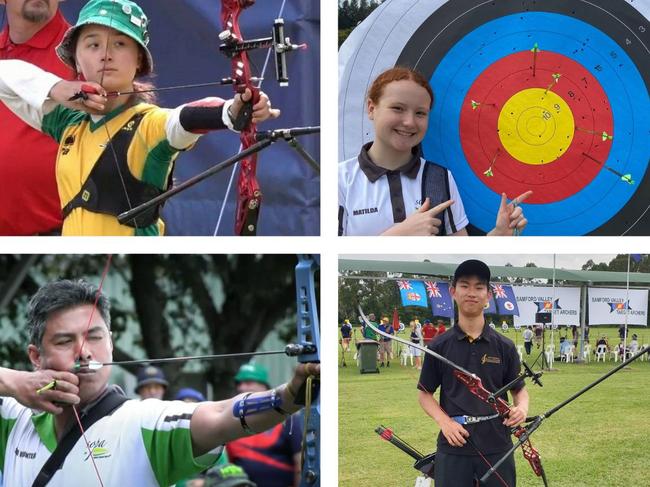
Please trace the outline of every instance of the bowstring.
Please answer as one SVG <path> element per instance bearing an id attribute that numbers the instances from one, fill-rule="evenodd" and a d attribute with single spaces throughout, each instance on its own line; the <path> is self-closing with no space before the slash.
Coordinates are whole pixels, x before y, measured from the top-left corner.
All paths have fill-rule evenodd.
<path id="1" fill-rule="evenodd" d="M 229 196 L 237 169 L 240 165 L 240 161 L 239 161 L 233 165 L 225 194 L 221 206 L 217 222 L 212 236 L 217 236 L 220 227 L 226 204 L 229 198 Z M 275 46 L 271 46 L 267 51 L 259 82 L 256 88 L 261 90 L 262 84 L 265 78 L 265 74 L 269 63 L 271 54 Z M 286 0 L 283 0 L 276 18 L 281 18 L 283 14 L 286 4 Z M 243 143 L 240 143 L 238 154 L 243 150 Z"/>
<path id="2" fill-rule="evenodd" d="M 83 347 L 87 339 L 87 337 L 97 306 L 99 300 L 101 296 L 103 286 L 112 262 L 112 254 L 109 254 L 103 271 L 99 286 L 96 293 L 95 299 L 86 328 L 79 351 L 78 358 L 79 362 L 81 362 L 81 356 L 83 351 Z M 101 487 L 104 487 L 104 485 L 94 458 L 92 450 L 81 421 L 76 405 L 73 404 L 72 407 L 76 420 L 87 448 L 88 448 L 88 453 L 95 471 Z"/>
<path id="3" fill-rule="evenodd" d="M 103 125 L 107 136 L 107 148 L 109 148 L 113 156 L 114 165 L 117 171 L 124 194 L 126 198 L 129 211 L 133 208 L 124 179 L 117 157 L 117 154 L 113 145 L 112 137 L 108 128 L 108 120 L 106 120 L 106 114 L 104 114 L 104 121 Z M 109 27 L 105 52 L 104 57 L 104 69 L 105 67 L 110 45 L 112 24 L 114 19 L 112 8 L 111 10 L 111 15 L 109 21 Z M 107 70 L 103 69 L 99 84 L 103 87 L 104 77 Z M 137 232 L 138 227 L 136 219 L 131 220 Z M 111 4 L 115 4 L 115 0 L 111 0 Z M 127 164 L 128 166 L 128 159 Z"/>

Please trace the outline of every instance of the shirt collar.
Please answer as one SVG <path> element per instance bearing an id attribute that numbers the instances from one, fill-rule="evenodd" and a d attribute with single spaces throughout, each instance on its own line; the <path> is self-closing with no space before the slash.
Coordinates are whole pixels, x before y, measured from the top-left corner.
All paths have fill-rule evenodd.
<path id="1" fill-rule="evenodd" d="M 391 173 L 401 173 L 411 179 L 415 179 L 417 177 L 420 167 L 420 155 L 421 153 L 419 145 L 412 149 L 412 157 L 406 164 L 395 170 L 389 170 L 376 165 L 372 160 L 368 154 L 368 151 L 372 145 L 372 141 L 362 146 L 358 159 L 360 168 L 372 184 L 375 182 L 383 175 Z"/>
<path id="2" fill-rule="evenodd" d="M 61 12 L 58 9 L 55 16 L 42 28 L 29 39 L 19 45 L 40 49 L 48 48 L 54 44 L 58 44 L 57 37 L 61 30 L 62 25 L 68 25 Z M 0 35 L 0 49 L 4 49 L 13 44 L 9 36 L 9 26 L 7 24 Z"/>
<path id="3" fill-rule="evenodd" d="M 463 340 L 467 338 L 470 343 L 474 341 L 484 340 L 490 342 L 494 335 L 495 331 L 485 322 L 481 335 L 477 338 L 473 339 L 462 330 L 460 326 L 456 325 L 452 329 L 456 335 L 456 339 L 459 341 Z"/>

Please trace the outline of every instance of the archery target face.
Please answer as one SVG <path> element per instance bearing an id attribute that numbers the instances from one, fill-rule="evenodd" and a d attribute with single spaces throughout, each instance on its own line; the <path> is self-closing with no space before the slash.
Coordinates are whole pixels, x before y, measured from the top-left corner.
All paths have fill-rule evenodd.
<path id="1" fill-rule="evenodd" d="M 485 2 L 452 2 L 388 0 L 352 34 L 341 50 L 341 125 L 342 159 L 356 156 L 362 143 L 372 139 L 372 126 L 362 118 L 365 92 L 377 74 L 394 65 L 406 65 L 418 70 L 429 79 L 435 95 L 429 130 L 422 144 L 427 159 L 452 169 L 471 223 L 485 232 L 493 228 L 502 191 L 512 198 L 530 189 L 535 193 L 522 205 L 529 222 L 526 235 L 650 234 L 650 175 L 647 167 L 650 157 L 650 104 L 647 87 L 650 70 L 647 2 L 630 3 L 620 0 L 513 1 Z"/>

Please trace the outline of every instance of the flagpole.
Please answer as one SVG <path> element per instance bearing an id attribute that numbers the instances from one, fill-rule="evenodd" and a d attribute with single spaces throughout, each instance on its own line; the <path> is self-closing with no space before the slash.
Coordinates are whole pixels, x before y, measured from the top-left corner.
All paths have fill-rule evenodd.
<path id="1" fill-rule="evenodd" d="M 630 308 L 629 303 L 629 288 L 630 260 L 631 254 L 628 254 L 627 261 L 626 289 L 626 294 L 624 330 L 623 352 L 623 356 L 622 360 L 624 361 L 625 359 L 627 348 L 628 321 L 628 317 Z"/>
<path id="2" fill-rule="evenodd" d="M 551 315 L 551 343 L 552 347 L 551 352 L 554 357 L 555 354 L 554 330 L 555 318 L 555 295 L 556 273 L 556 254 L 553 254 L 553 264 L 552 287 Z M 547 364 L 548 366 L 547 370 L 551 371 L 550 361 L 547 360 Z M 546 352 L 544 349 L 544 358 L 546 358 Z"/>

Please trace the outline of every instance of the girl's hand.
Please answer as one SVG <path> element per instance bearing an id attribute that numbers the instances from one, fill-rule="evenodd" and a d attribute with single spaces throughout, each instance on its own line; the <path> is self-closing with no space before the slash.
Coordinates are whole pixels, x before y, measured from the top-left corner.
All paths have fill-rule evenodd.
<path id="1" fill-rule="evenodd" d="M 487 235 L 498 236 L 512 236 L 517 228 L 518 234 L 524 229 L 527 224 L 527 220 L 524 215 L 522 209 L 519 205 L 534 193 L 532 191 L 528 191 L 513 199 L 511 203 L 507 204 L 507 197 L 505 193 L 502 193 L 501 201 L 496 220 L 495 228 Z"/>
<path id="2" fill-rule="evenodd" d="M 260 97 L 257 103 L 252 108 L 252 123 L 256 124 L 264 121 L 270 118 L 274 119 L 279 117 L 281 113 L 279 109 L 274 109 L 271 107 L 271 103 L 268 97 L 265 93 L 260 91 Z M 252 94 L 249 88 L 242 94 L 238 94 L 234 97 L 234 101 L 231 110 L 231 117 L 233 121 L 237 118 L 240 111 L 246 102 L 250 101 Z"/>
<path id="3" fill-rule="evenodd" d="M 61 81 L 52 88 L 49 94 L 50 98 L 57 103 L 71 109 L 83 111 L 92 114 L 103 114 L 107 100 L 106 96 L 106 92 L 102 86 L 95 82 L 83 81 Z M 89 91 L 94 90 L 94 93 Z"/>
<path id="4" fill-rule="evenodd" d="M 428 197 L 422 206 L 416 212 L 412 214 L 403 221 L 395 225 L 381 235 L 423 236 L 439 235 L 440 231 L 439 228 L 442 222 L 437 216 L 454 203 L 454 200 L 448 200 L 430 209 L 430 201 Z"/>

